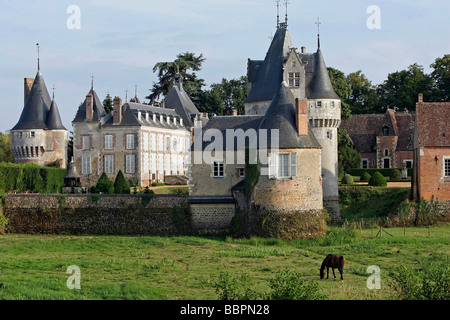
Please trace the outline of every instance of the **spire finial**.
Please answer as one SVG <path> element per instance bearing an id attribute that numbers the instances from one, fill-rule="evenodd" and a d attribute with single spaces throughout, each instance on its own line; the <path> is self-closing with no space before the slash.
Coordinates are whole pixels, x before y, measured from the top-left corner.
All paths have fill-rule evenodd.
<path id="1" fill-rule="evenodd" d="M 285 15 L 285 22 L 287 28 L 288 22 L 288 6 L 289 2 L 288 0 L 284 0 L 286 10 Z"/>
<path id="2" fill-rule="evenodd" d="M 125 92 L 126 90 L 126 98 L 125 102 L 128 102 L 128 97 L 127 99 L 128 95 L 128 89 L 126 88 Z"/>
<path id="3" fill-rule="evenodd" d="M 52 92 L 53 90 L 52 96 L 53 101 L 55 97 L 55 87 L 53 83 Z"/>
<path id="4" fill-rule="evenodd" d="M 37 48 L 37 53 L 38 57 L 37 59 L 38 65 L 38 72 L 40 72 L 40 47 L 39 43 L 36 44 Z"/>
<path id="5" fill-rule="evenodd" d="M 136 83 L 135 88 L 135 99 L 137 99 L 137 89 L 138 87 Z"/>
<path id="6" fill-rule="evenodd" d="M 279 28 L 279 23 L 280 25 L 279 18 L 279 13 L 280 1 L 282 0 L 276 0 L 277 10 L 277 28 Z"/>
<path id="7" fill-rule="evenodd" d="M 318 49 L 320 49 L 320 25 L 321 23 L 319 18 L 318 16 L 317 21 L 315 24 L 317 25 L 318 31 L 318 35 L 317 33 L 318 39 Z"/>
<path id="8" fill-rule="evenodd" d="M 94 82 L 94 76 L 92 73 L 91 78 L 91 90 L 93 90 Z"/>

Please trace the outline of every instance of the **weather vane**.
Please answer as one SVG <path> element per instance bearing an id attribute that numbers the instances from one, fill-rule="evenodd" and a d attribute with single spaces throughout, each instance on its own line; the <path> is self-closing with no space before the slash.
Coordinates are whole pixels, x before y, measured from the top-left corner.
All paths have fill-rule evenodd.
<path id="1" fill-rule="evenodd" d="M 276 0 L 277 8 L 277 29 L 279 26 L 279 13 L 280 1 L 282 0 Z"/>
<path id="2" fill-rule="evenodd" d="M 288 12 L 287 14 L 288 10 L 288 6 L 289 2 L 288 0 L 284 0 L 285 8 L 286 8 L 285 17 L 285 22 L 287 27 L 288 17 Z"/>
<path id="3" fill-rule="evenodd" d="M 315 24 L 317 25 L 318 31 L 318 35 L 317 33 L 318 39 L 318 48 L 320 48 L 320 25 L 321 23 L 319 18 L 318 16 L 317 21 Z"/>
<path id="4" fill-rule="evenodd" d="M 37 46 L 38 60 L 37 58 L 38 62 L 38 71 L 40 71 L 40 46 L 38 42 L 36 45 Z"/>

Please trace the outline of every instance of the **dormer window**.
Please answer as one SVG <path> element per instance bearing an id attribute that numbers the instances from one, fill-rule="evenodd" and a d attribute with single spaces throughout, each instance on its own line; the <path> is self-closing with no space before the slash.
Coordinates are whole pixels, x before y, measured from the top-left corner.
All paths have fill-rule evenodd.
<path id="1" fill-rule="evenodd" d="M 300 85 L 300 74 L 299 72 L 293 73 L 295 72 L 290 72 L 288 75 L 289 88 L 290 87 L 299 87 Z"/>
<path id="2" fill-rule="evenodd" d="M 322 101 L 317 101 L 316 106 L 318 107 L 322 107 Z"/>
<path id="3" fill-rule="evenodd" d="M 388 136 L 389 134 L 389 127 L 385 126 L 383 128 L 383 134 L 384 136 Z"/>

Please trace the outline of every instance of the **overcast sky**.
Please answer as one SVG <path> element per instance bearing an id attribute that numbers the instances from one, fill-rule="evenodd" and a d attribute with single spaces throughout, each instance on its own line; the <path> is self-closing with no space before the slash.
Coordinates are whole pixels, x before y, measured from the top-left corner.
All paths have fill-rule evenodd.
<path id="1" fill-rule="evenodd" d="M 173 61 L 178 53 L 187 52 L 201 53 L 207 58 L 198 77 L 205 79 L 207 86 L 225 79 L 237 78 L 246 74 L 247 58 L 264 59 L 276 26 L 276 0 L 122 0 L 71 1 L 57 0 L 28 0 L 12 1 L 0 0 L 0 98 L 0 131 L 10 130 L 17 122 L 23 109 L 23 78 L 35 76 L 37 71 L 37 56 L 36 43 L 40 43 L 41 71 L 50 94 L 54 85 L 56 99 L 64 125 L 69 131 L 78 106 L 90 89 L 91 75 L 94 75 L 94 88 L 102 101 L 108 93 L 124 98 L 128 88 L 128 97 L 134 96 L 136 85 L 139 99 L 144 100 L 156 78 L 151 68 L 159 61 Z M 288 26 L 295 47 L 306 46 L 308 53 L 317 50 L 317 32 L 316 19 L 320 17 L 321 48 L 327 65 L 348 73 L 360 70 L 375 84 L 383 83 L 389 73 L 405 69 L 414 62 L 424 66 L 426 73 L 435 59 L 449 53 L 450 1 L 444 0 L 288 0 Z M 369 29 L 366 21 L 375 22 L 371 18 L 374 11 L 366 12 L 374 4 L 380 9 L 379 29 Z M 73 11 L 67 11 L 73 4 L 79 8 L 79 20 Z M 280 19 L 284 20 L 285 8 L 280 6 Z"/>

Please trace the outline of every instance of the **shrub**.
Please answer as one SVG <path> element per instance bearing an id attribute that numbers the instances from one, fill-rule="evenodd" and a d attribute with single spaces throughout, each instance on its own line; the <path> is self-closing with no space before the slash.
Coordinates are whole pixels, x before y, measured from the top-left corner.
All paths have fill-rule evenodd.
<path id="1" fill-rule="evenodd" d="M 112 182 L 107 176 L 105 172 L 103 172 L 96 185 L 96 189 L 100 194 L 100 192 L 103 193 L 110 194 L 114 193 L 114 186 Z"/>
<path id="2" fill-rule="evenodd" d="M 121 170 L 118 171 L 120 172 L 118 172 L 114 182 L 114 193 L 117 194 L 129 194 L 130 192 L 130 188 Z"/>
<path id="3" fill-rule="evenodd" d="M 343 184 L 348 184 L 350 185 L 354 183 L 354 181 L 353 177 L 349 174 L 345 174 L 342 179 L 341 182 Z"/>
<path id="4" fill-rule="evenodd" d="M 366 171 L 365 171 L 361 174 L 360 179 L 360 181 L 370 181 L 371 177 L 371 175 Z"/>
<path id="5" fill-rule="evenodd" d="M 372 176 L 369 181 L 369 185 L 372 186 L 387 186 L 387 184 L 386 180 L 382 174 L 377 171 Z"/>
<path id="6" fill-rule="evenodd" d="M 275 278 L 270 280 L 270 287 L 272 291 L 267 295 L 267 300 L 321 300 L 326 297 L 320 292 L 320 288 L 316 282 L 306 282 L 302 279 L 302 275 L 300 273 L 287 270 L 286 272 L 282 270 L 277 274 Z"/>
<path id="7" fill-rule="evenodd" d="M 400 180 L 402 179 L 402 175 L 400 171 L 401 170 L 395 169 L 394 169 L 391 174 L 390 176 L 390 180 Z"/>

